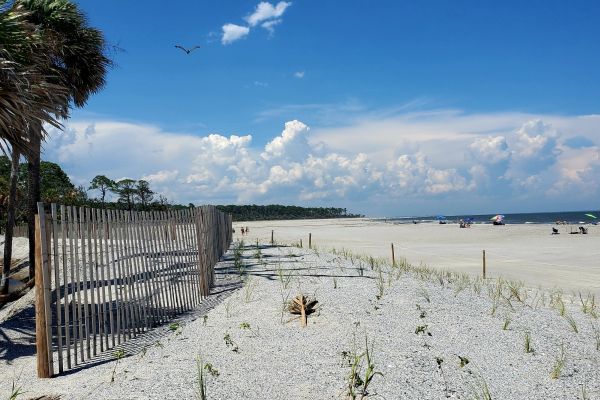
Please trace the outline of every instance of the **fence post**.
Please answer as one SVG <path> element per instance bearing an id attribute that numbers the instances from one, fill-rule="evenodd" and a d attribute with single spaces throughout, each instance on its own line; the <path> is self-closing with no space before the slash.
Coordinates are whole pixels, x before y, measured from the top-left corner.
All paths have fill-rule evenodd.
<path id="1" fill-rule="evenodd" d="M 485 250 L 483 250 L 483 279 L 486 279 L 486 257 Z"/>
<path id="2" fill-rule="evenodd" d="M 271 245 L 275 244 L 274 243 L 274 232 L 272 229 L 271 234 Z"/>
<path id="3" fill-rule="evenodd" d="M 308 248 L 311 249 L 312 249 L 312 235 L 313 234 L 309 233 L 309 239 Z"/>
<path id="4" fill-rule="evenodd" d="M 51 338 L 50 285 L 50 278 L 46 244 L 46 218 L 44 212 L 43 203 L 38 203 L 38 213 L 35 217 L 35 271 L 36 275 L 35 284 L 35 295 L 36 305 L 35 309 L 36 331 L 37 371 L 39 378 L 50 378 L 53 374 Z"/>
<path id="5" fill-rule="evenodd" d="M 392 263 L 392 267 L 395 267 L 396 266 L 395 259 L 394 245 L 395 244 L 391 243 L 391 249 Z"/>

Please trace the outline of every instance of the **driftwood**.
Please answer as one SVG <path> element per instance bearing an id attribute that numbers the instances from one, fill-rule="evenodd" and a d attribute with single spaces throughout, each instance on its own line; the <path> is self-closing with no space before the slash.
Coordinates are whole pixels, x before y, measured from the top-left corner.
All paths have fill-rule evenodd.
<path id="1" fill-rule="evenodd" d="M 307 324 L 307 315 L 309 315 L 316 311 L 316 306 L 319 302 L 315 299 L 310 299 L 301 294 L 296 296 L 293 300 L 289 302 L 288 307 L 288 311 L 292 314 L 300 315 L 300 322 L 302 327 L 305 327 Z"/>

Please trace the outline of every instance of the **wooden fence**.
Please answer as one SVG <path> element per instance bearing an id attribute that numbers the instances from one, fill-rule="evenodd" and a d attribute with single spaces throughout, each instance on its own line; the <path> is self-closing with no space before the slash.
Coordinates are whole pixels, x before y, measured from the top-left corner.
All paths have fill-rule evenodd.
<path id="1" fill-rule="evenodd" d="M 28 238 L 28 226 L 26 225 L 15 225 L 13 229 L 13 237 L 19 237 Z M 0 232 L 0 234 L 4 235 L 5 233 L 4 228 L 3 226 Z"/>
<path id="2" fill-rule="evenodd" d="M 38 377 L 54 376 L 56 363 L 60 373 L 158 325 L 163 324 L 180 314 L 193 308 L 209 293 L 214 277 L 214 266 L 228 249 L 232 239 L 232 217 L 211 206 L 168 212 L 134 212 L 51 205 L 47 207 L 39 202 L 36 223 L 36 336 Z"/>

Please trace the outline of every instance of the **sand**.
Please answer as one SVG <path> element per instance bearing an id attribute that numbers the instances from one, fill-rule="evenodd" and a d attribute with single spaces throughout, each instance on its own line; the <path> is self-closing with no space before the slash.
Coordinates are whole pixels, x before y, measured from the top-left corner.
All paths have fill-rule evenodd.
<path id="1" fill-rule="evenodd" d="M 465 287 L 460 276 L 448 276 L 440 283 L 437 277 L 423 275 L 417 270 L 381 267 L 383 282 L 379 280 L 379 270 L 355 259 L 297 248 L 261 246 L 261 258 L 252 247 L 243 252 L 244 287 L 226 291 L 227 285 L 240 280 L 229 253 L 228 260 L 218 265 L 215 293 L 197 310 L 180 318 L 178 328 L 160 327 L 131 341 L 124 349 L 126 357 L 117 361 L 112 350 L 94 365 L 50 380 L 35 379 L 35 356 L 26 354 L 7 362 L 5 348 L 0 354 L 0 396 L 7 398 L 13 380 L 27 393 L 19 398 L 50 394 L 62 395 L 62 399 L 136 399 L 195 398 L 197 387 L 196 359 L 200 354 L 220 375 L 207 377 L 207 399 L 345 399 L 351 368 L 344 354 L 364 354 L 366 336 L 376 375 L 368 388 L 369 398 L 406 399 L 481 398 L 486 386 L 494 399 L 594 399 L 600 398 L 600 350 L 598 346 L 598 319 L 582 312 L 576 300 L 562 295 L 563 313 L 573 318 L 579 329 L 576 333 L 556 306 L 550 306 L 550 294 L 518 290 L 523 302 L 507 295 L 493 300 L 495 280 Z M 308 326 L 304 329 L 283 310 L 283 302 L 300 292 L 317 298 L 321 308 L 308 318 Z M 566 362 L 554 380 L 551 375 L 563 348 Z M 18 329 L 4 323 L 0 327 L 5 334 L 17 342 Z M 531 336 L 531 353 L 524 350 L 524 337 Z M 511 323 L 503 329 L 507 317 Z"/>
<path id="2" fill-rule="evenodd" d="M 558 226 L 560 235 L 551 235 L 551 228 L 555 225 L 537 224 L 527 224 L 496 226 L 489 224 L 474 225 L 467 229 L 460 229 L 456 223 L 443 225 L 432 223 L 398 225 L 365 219 L 338 219 L 334 220 L 302 220 L 246 222 L 234 223 L 237 238 L 241 238 L 240 230 L 242 226 L 250 228 L 250 233 L 243 238 L 248 242 L 253 242 L 257 238 L 264 242 L 270 241 L 272 229 L 277 242 L 298 242 L 301 238 L 305 247 L 308 243 L 308 235 L 312 232 L 312 243 L 324 249 L 341 248 L 378 257 L 391 257 L 390 243 L 394 242 L 396 258 L 404 257 L 414 264 L 422 263 L 438 268 L 449 269 L 475 275 L 482 274 L 482 250 L 486 251 L 487 277 L 503 276 L 510 279 L 523 280 L 528 286 L 550 288 L 557 287 L 570 291 L 591 291 L 600 297 L 600 226 L 588 225 L 589 235 L 573 235 L 568 233 L 572 230 L 577 231 L 577 226 Z"/>
<path id="3" fill-rule="evenodd" d="M 368 390 L 369 398 L 403 399 L 484 398 L 482 392 L 486 386 L 494 399 L 600 399 L 600 310 L 584 312 L 578 295 L 534 289 L 538 286 L 598 291 L 598 231 L 591 226 L 589 235 L 562 234 L 550 236 L 550 225 L 478 226 L 463 230 L 454 225 L 427 224 L 399 226 L 376 221 L 354 220 L 247 222 L 251 234 L 244 236 L 243 277 L 234 267 L 232 250 L 217 267 L 217 284 L 211 296 L 194 311 L 180 317 L 175 330 L 163 325 L 124 344 L 124 358 L 117 360 L 114 348 L 81 368 L 50 380 L 36 379 L 32 293 L 0 311 L 0 398 L 9 398 L 13 383 L 25 393 L 17 399 L 53 394 L 65 399 L 135 399 L 196 398 L 198 355 L 218 370 L 220 375 L 207 377 L 207 399 L 345 399 L 350 371 L 346 355 L 354 351 L 363 354 L 367 337 L 376 374 Z M 368 262 L 346 254 L 324 252 L 325 248 L 349 249 L 353 252 L 389 257 L 389 242 L 396 243 L 397 257 L 469 274 L 440 275 L 423 268 L 391 268 L 388 264 L 371 270 Z M 316 298 L 321 306 L 304 329 L 284 309 L 284 303 L 300 292 Z M 306 247 L 310 231 L 318 250 L 268 246 L 273 229 L 276 241 L 297 242 L 301 237 Z M 497 275 L 524 280 L 531 289 L 516 287 L 518 299 L 505 283 L 497 297 Z M 488 280 L 466 280 L 465 276 L 480 274 L 482 248 L 488 252 Z M 564 350 L 564 364 L 555 379 L 551 376 L 561 355 Z M 525 352 L 525 336 L 530 336 L 532 352 Z M 252 245 L 261 237 L 260 259 Z M 240 223 L 235 223 L 236 239 L 240 239 Z"/>

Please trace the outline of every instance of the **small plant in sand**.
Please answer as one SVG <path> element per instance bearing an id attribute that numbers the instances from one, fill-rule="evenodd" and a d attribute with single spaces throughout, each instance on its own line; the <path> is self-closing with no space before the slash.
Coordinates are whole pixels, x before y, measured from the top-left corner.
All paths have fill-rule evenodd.
<path id="1" fill-rule="evenodd" d="M 197 399 L 202 400 L 207 400 L 206 391 L 206 382 L 207 374 L 215 378 L 219 376 L 219 371 L 210 363 L 204 363 L 201 357 L 199 355 L 196 360 L 197 374 L 196 380 L 197 390 L 196 395 Z"/>
<path id="2" fill-rule="evenodd" d="M 487 383 L 484 378 L 480 375 L 475 377 L 475 383 L 470 385 L 470 398 L 474 400 L 492 400 L 491 392 Z"/>
<path id="3" fill-rule="evenodd" d="M 244 264 L 242 259 L 243 255 L 244 244 L 243 240 L 238 242 L 237 246 L 234 247 L 234 266 L 238 272 L 240 276 L 244 274 Z"/>
<path id="4" fill-rule="evenodd" d="M 278 278 L 280 282 L 283 289 L 287 289 L 292 279 L 292 271 L 283 271 L 285 270 L 281 268 L 280 264 L 277 270 Z"/>
<path id="5" fill-rule="evenodd" d="M 428 303 L 432 302 L 431 301 L 429 293 L 425 288 L 421 287 L 420 289 L 419 287 L 419 295 Z"/>
<path id="6" fill-rule="evenodd" d="M 459 359 L 459 364 L 460 368 L 463 368 L 470 363 L 470 360 L 466 357 L 462 357 L 464 356 L 457 355 L 457 356 Z"/>
<path id="7" fill-rule="evenodd" d="M 449 397 L 448 390 L 448 386 L 447 382 L 443 369 L 442 364 L 443 366 L 443 358 L 439 357 L 436 357 L 436 363 L 439 371 L 442 377 L 444 384 L 445 397 L 447 398 Z"/>
<path id="8" fill-rule="evenodd" d="M 526 353 L 532 353 L 534 352 L 534 348 L 532 347 L 531 336 L 529 331 L 527 331 L 525 332 L 524 341 L 524 349 Z"/>
<path id="9" fill-rule="evenodd" d="M 242 322 L 240 325 L 240 329 L 249 331 L 251 333 L 251 337 L 258 337 L 260 332 L 258 327 L 256 330 L 252 329 L 251 325 L 247 322 Z"/>
<path id="10" fill-rule="evenodd" d="M 255 252 L 254 258 L 258 259 L 257 260 L 257 261 L 262 262 L 263 255 L 262 254 L 260 247 L 257 246 Z"/>
<path id="11" fill-rule="evenodd" d="M 578 329 L 577 324 L 573 317 L 570 315 L 565 313 L 563 316 L 570 326 L 575 333 L 578 333 Z"/>
<path id="12" fill-rule="evenodd" d="M 120 349 L 116 351 L 113 354 L 114 359 L 116 360 L 112 371 L 111 378 L 111 383 L 114 382 L 116 373 L 116 369 L 120 360 L 123 358 L 124 358 L 125 354 L 124 350 Z"/>
<path id="13" fill-rule="evenodd" d="M 239 348 L 235 342 L 233 340 L 228 332 L 226 332 L 223 338 L 227 348 L 231 348 L 232 351 L 236 353 L 240 352 L 239 351 Z"/>
<path id="14" fill-rule="evenodd" d="M 554 379 L 558 379 L 561 375 L 566 363 L 566 358 L 564 346 L 565 345 L 561 344 L 559 354 L 555 359 L 555 361 L 553 367 L 551 371 L 551 378 Z"/>
<path id="15" fill-rule="evenodd" d="M 582 312 L 585 314 L 588 314 L 593 317 L 596 318 L 598 317 L 597 310 L 597 306 L 595 302 L 595 295 L 592 294 L 588 292 L 588 293 L 585 299 L 583 297 L 580 291 L 579 293 L 579 300 L 580 298 Z"/>
<path id="16" fill-rule="evenodd" d="M 338 282 L 336 277 L 333 277 L 333 288 L 336 289 L 338 288 Z"/>
<path id="17" fill-rule="evenodd" d="M 419 335 L 423 335 L 432 336 L 431 332 L 428 329 L 428 325 L 418 325 L 415 330 L 415 334 Z"/>
<path id="18" fill-rule="evenodd" d="M 356 340 L 356 334 L 354 334 L 354 343 L 352 351 L 345 351 L 341 354 L 344 359 L 344 364 L 350 368 L 347 379 L 346 386 L 346 394 L 347 398 L 352 400 L 363 399 L 369 395 L 368 389 L 375 376 L 384 376 L 381 372 L 377 370 L 372 358 L 373 346 L 373 342 L 369 345 L 368 337 L 365 334 L 365 349 L 361 352 L 357 349 Z"/>
<path id="19" fill-rule="evenodd" d="M 19 396 L 25 393 L 22 388 L 22 386 L 16 384 L 14 380 L 12 382 L 11 392 L 9 393 L 8 400 L 16 400 L 18 396 Z"/>
<path id="20" fill-rule="evenodd" d="M 480 296 L 481 292 L 481 291 L 483 283 L 483 279 L 481 277 L 477 277 L 472 280 L 472 286 L 473 292 Z"/>
<path id="21" fill-rule="evenodd" d="M 460 292 L 464 290 L 470 286 L 470 278 L 468 275 L 464 274 L 454 274 L 457 278 L 455 282 L 454 283 L 454 293 L 456 297 Z"/>
<path id="22" fill-rule="evenodd" d="M 385 283 L 381 267 L 378 267 L 377 270 L 376 282 L 377 288 L 377 292 L 376 296 L 377 300 L 379 300 L 383 297 L 385 288 Z"/>
<path id="23" fill-rule="evenodd" d="M 508 330 L 510 324 L 512 320 L 511 315 L 508 313 L 507 313 L 504 318 L 504 320 L 502 330 Z"/>
<path id="24" fill-rule="evenodd" d="M 257 286 L 257 284 L 253 279 L 249 278 L 245 280 L 244 287 L 244 291 L 243 289 L 244 299 L 246 303 L 248 303 L 252 301 L 255 290 Z"/>
<path id="25" fill-rule="evenodd" d="M 597 351 L 600 351 L 600 328 L 598 325 L 592 324 L 592 328 L 594 335 L 595 343 L 595 347 Z"/>
<path id="26" fill-rule="evenodd" d="M 175 332 L 179 330 L 181 326 L 179 322 L 174 322 L 169 324 L 169 330 Z"/>
<path id="27" fill-rule="evenodd" d="M 551 308 L 555 308 L 559 313 L 562 317 L 564 315 L 565 311 L 565 307 L 563 299 L 563 291 L 557 288 L 555 288 L 550 291 L 549 296 L 549 304 Z"/>

